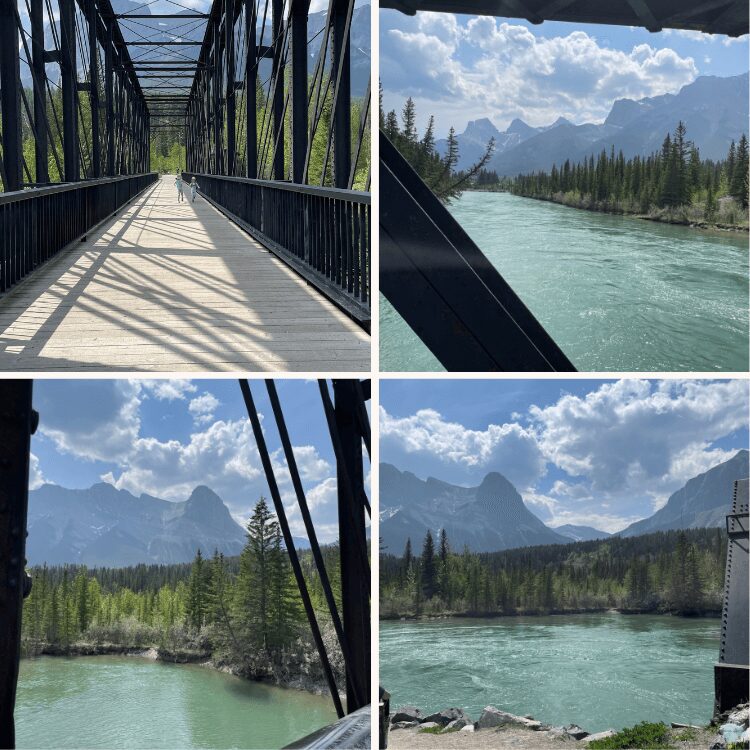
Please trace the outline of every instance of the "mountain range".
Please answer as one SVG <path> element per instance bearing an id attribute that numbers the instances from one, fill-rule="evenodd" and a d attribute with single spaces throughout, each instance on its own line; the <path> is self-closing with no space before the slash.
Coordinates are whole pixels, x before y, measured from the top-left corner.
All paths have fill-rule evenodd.
<path id="1" fill-rule="evenodd" d="M 750 473 L 749 451 L 741 449 L 730 459 L 689 480 L 681 489 L 671 495 L 665 505 L 650 517 L 634 523 L 619 533 L 623 536 L 633 536 L 673 529 L 724 527 L 731 500 L 734 481 L 741 478 L 747 478 Z"/>
<path id="2" fill-rule="evenodd" d="M 84 564 L 88 566 L 118 567 L 139 564 L 166 564 L 192 561 L 198 549 L 208 556 L 217 550 L 227 556 L 240 554 L 246 540 L 245 530 L 236 522 L 220 497 L 207 486 L 197 486 L 186 501 L 171 502 L 144 493 L 137 497 L 125 490 L 120 490 L 107 483 L 98 483 L 87 489 L 69 489 L 49 483 L 29 493 L 27 556 L 29 564 Z M 309 547 L 307 540 L 294 538 L 296 547 Z"/>
<path id="3" fill-rule="evenodd" d="M 565 525 L 555 528 L 548 527 L 528 509 L 519 493 L 509 480 L 497 472 L 489 472 L 478 487 L 461 487 L 430 477 L 424 481 L 408 471 L 401 471 L 391 464 L 383 463 L 380 467 L 380 538 L 386 552 L 400 556 L 409 537 L 416 553 L 428 529 L 435 535 L 443 527 L 453 548 L 459 550 L 466 546 L 474 552 L 488 552 L 520 547 L 549 544 L 561 544 L 607 538 L 610 534 L 588 526 Z M 740 450 L 730 459 L 689 480 L 684 487 L 672 494 L 665 505 L 650 517 L 632 524 L 617 534 L 630 536 L 674 529 L 722 527 L 731 502 L 732 482 L 749 475 L 748 450 Z"/>
<path id="4" fill-rule="evenodd" d="M 179 18 L 196 12 L 190 9 L 175 10 L 175 18 L 142 19 L 120 24 L 123 37 L 126 41 L 142 41 L 144 37 L 156 43 L 167 41 L 196 41 L 196 47 L 189 46 L 180 48 L 179 56 L 167 48 L 148 48 L 148 60 L 159 60 L 195 58 L 205 35 L 205 22 Z M 352 96 L 364 97 L 370 77 L 370 58 L 371 14 L 369 5 L 358 5 L 353 11 L 351 24 L 350 53 Z M 320 32 L 325 25 L 327 10 L 308 15 L 308 67 L 311 75 L 324 37 Z M 126 14 L 137 10 L 138 14 L 151 14 L 149 6 L 135 0 L 111 0 L 114 13 Z M 263 44 L 267 45 L 272 37 L 270 18 L 267 18 L 264 31 L 259 27 L 257 32 L 258 40 L 263 39 Z M 29 67 L 21 60 L 21 76 L 23 85 L 29 89 L 32 85 L 32 78 Z M 259 73 L 262 81 L 267 81 L 271 71 L 271 61 L 266 59 L 260 62 Z M 58 65 L 47 65 L 47 73 L 51 80 L 57 81 L 59 74 Z M 54 44 L 50 27 L 45 23 L 45 37 L 47 49 L 52 49 Z M 242 70 L 244 65 L 243 50 L 237 49 L 237 70 Z M 131 48 L 130 53 L 132 57 L 141 56 L 134 53 L 141 48 Z M 142 85 L 143 89 L 154 82 L 143 80 Z M 152 26 L 159 26 L 159 33 L 153 30 Z"/>
<path id="5" fill-rule="evenodd" d="M 457 136 L 459 151 L 458 169 L 467 169 L 482 156 L 490 139 L 495 138 L 495 153 L 486 168 L 504 177 L 550 169 L 554 163 L 560 165 L 567 159 L 575 163 L 601 151 L 622 150 L 626 159 L 637 155 L 646 156 L 660 149 L 666 134 L 673 131 L 680 120 L 686 124 L 688 137 L 698 146 L 702 157 L 716 160 L 725 158 L 731 142 L 748 131 L 748 73 L 730 77 L 702 76 L 681 88 L 677 94 L 669 94 L 637 100 L 623 99 L 616 100 L 604 122 L 576 125 L 561 116 L 549 126 L 533 127 L 515 118 L 505 131 L 500 131 L 487 117 L 469 122 L 464 132 Z M 444 155 L 447 149 L 447 139 L 436 141 L 437 151 Z"/>

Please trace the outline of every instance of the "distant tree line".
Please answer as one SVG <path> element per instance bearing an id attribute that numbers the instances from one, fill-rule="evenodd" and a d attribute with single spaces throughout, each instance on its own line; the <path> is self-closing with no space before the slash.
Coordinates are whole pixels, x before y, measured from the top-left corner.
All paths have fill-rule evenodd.
<path id="1" fill-rule="evenodd" d="M 102 646 L 110 650 L 154 647 L 167 656 L 181 659 L 210 654 L 214 661 L 231 665 L 240 673 L 254 677 L 280 673 L 293 674 L 315 665 L 312 676 L 320 677 L 315 652 L 277 520 L 262 497 L 247 524 L 247 542 L 239 558 L 228 558 L 218 552 L 206 559 L 199 550 L 192 564 L 137 566 L 126 568 L 99 568 L 90 570 L 82 566 L 43 566 L 32 569 L 33 586 L 23 611 L 23 643 L 25 654 L 91 652 Z M 343 669 L 316 568 L 309 552 L 302 553 L 301 562 L 313 603 L 326 636 L 333 662 L 339 671 Z M 340 590 L 339 558 L 337 546 L 323 547 L 322 551 L 334 591 Z"/>
<path id="2" fill-rule="evenodd" d="M 718 200 L 728 195 L 745 210 L 748 206 L 748 139 L 743 133 L 737 145 L 732 141 L 725 159 L 718 161 L 701 159 L 698 147 L 687 139 L 686 126 L 680 121 L 673 134 L 666 134 L 661 150 L 646 157 L 636 156 L 626 160 L 621 149 L 616 155 L 612 146 L 609 155 L 605 150 L 578 163 L 567 160 L 561 165 L 554 164 L 551 170 L 519 175 L 513 181 L 511 191 L 517 195 L 550 200 L 599 210 L 630 213 L 645 213 L 654 208 L 701 207 L 706 222 L 713 223 L 717 219 L 719 211 Z"/>
<path id="3" fill-rule="evenodd" d="M 444 528 L 436 544 L 430 531 L 423 540 L 420 554 L 416 555 L 409 538 L 402 556 L 380 555 L 380 613 L 383 618 L 447 614 L 485 616 L 593 611 L 616 608 L 626 611 L 681 614 L 686 615 L 719 612 L 721 608 L 727 543 L 723 529 L 703 529 L 663 532 L 626 538 L 612 537 L 603 540 L 522 548 L 492 553 L 456 552 L 452 550 Z"/>

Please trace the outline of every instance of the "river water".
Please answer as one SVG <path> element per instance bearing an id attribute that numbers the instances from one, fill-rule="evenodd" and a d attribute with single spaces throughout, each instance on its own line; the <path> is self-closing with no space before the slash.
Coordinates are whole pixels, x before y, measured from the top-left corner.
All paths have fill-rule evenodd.
<path id="1" fill-rule="evenodd" d="M 390 622 L 380 623 L 380 683 L 391 695 L 392 708 L 411 704 L 429 712 L 454 706 L 464 708 L 475 721 L 488 704 L 519 715 L 531 714 L 540 721 L 555 725 L 576 723 L 589 731 L 624 728 L 645 720 L 705 724 L 711 719 L 713 700 L 713 665 L 719 654 L 720 620 L 608 613 L 604 614 L 541 617 Z"/>
<path id="2" fill-rule="evenodd" d="M 134 657 L 97 656 L 69 658 L 47 657 L 22 660 L 15 716 L 18 748 L 279 748 L 335 720 L 336 716 L 330 698 L 250 682 L 212 670 L 193 665 L 175 665 Z"/>
<path id="3" fill-rule="evenodd" d="M 449 209 L 580 371 L 742 371 L 748 368 L 748 234 L 705 231 L 586 211 L 502 193 L 465 192 Z M 439 363 L 381 295 L 380 318 L 380 366 L 386 370 L 439 370 Z"/>

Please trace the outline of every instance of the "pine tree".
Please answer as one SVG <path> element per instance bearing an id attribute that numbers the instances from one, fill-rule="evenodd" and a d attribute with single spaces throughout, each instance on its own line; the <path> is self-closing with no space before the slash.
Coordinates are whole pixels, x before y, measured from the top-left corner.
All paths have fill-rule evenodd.
<path id="1" fill-rule="evenodd" d="M 729 187 L 729 194 L 744 208 L 748 208 L 748 141 L 744 133 L 741 137 L 736 150 L 736 162 L 733 171 Z"/>
<path id="2" fill-rule="evenodd" d="M 188 595 L 186 613 L 188 626 L 195 631 L 199 631 L 205 623 L 209 608 L 208 586 L 210 571 L 207 567 L 199 548 L 192 565 L 188 586 Z"/>
<path id="3" fill-rule="evenodd" d="M 434 555 L 434 544 L 432 534 L 428 529 L 424 542 L 420 560 L 421 568 L 421 581 L 425 599 L 429 600 L 433 598 L 437 592 L 437 574 Z"/>

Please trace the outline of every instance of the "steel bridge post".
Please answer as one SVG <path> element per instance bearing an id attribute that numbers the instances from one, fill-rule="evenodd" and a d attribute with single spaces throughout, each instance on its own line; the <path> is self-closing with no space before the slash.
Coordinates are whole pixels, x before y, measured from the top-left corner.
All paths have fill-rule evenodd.
<path id="1" fill-rule="evenodd" d="M 307 37 L 308 17 L 310 0 L 292 0 L 291 15 L 292 35 L 292 178 L 294 183 L 305 183 L 305 165 L 308 142 L 308 82 Z"/>
<path id="2" fill-rule="evenodd" d="M 0 593 L 0 631 L 4 635 L 0 640 L 0 748 L 15 748 L 14 708 L 21 649 L 22 601 L 29 592 L 29 580 L 25 573 L 25 559 L 30 453 L 30 439 L 36 427 L 37 417 L 32 408 L 32 380 L 2 380 L 0 384 L 0 403 L 4 404 L 0 418 L 0 442 L 4 458 L 0 465 L 0 568 L 4 573 Z"/>
<path id="3" fill-rule="evenodd" d="M 366 557 L 367 544 L 365 528 L 364 483 L 362 441 L 357 418 L 358 398 L 356 381 L 343 379 L 333 381 L 335 408 L 335 420 L 342 450 L 341 460 L 337 462 L 337 477 L 343 625 L 352 660 L 352 666 L 347 675 L 347 712 L 350 713 L 366 704 L 370 689 L 370 605 L 368 588 L 364 581 L 369 582 L 369 570 L 365 570 L 363 561 Z M 359 702 L 357 695 L 365 697 Z"/>
<path id="4" fill-rule="evenodd" d="M 224 21 L 225 27 L 226 80 L 226 91 L 225 95 L 227 127 L 227 145 L 226 174 L 231 176 L 235 175 L 236 147 L 236 132 L 235 127 L 236 99 L 235 94 L 236 90 L 235 75 L 234 15 L 235 5 L 234 0 L 226 0 Z"/>
<path id="5" fill-rule="evenodd" d="M 15 14 L 15 0 L 0 0 L 0 106 L 2 110 L 2 134 L 4 185 L 6 191 L 20 190 L 22 186 L 22 160 L 21 91 L 19 51 L 19 31 Z"/>
<path id="6" fill-rule="evenodd" d="M 272 78 L 275 82 L 272 105 L 273 119 L 273 141 L 274 145 L 273 158 L 273 179 L 283 180 L 285 176 L 284 131 L 284 71 L 283 16 L 284 0 L 272 0 L 272 30 L 273 52 L 273 73 Z"/>
<path id="7" fill-rule="evenodd" d="M 257 178 L 257 92 L 256 88 L 257 74 L 257 21 L 255 0 L 244 0 L 245 6 L 245 35 L 247 46 L 247 56 L 245 62 L 246 108 L 246 177 L 251 178 Z"/>
<path id="8" fill-rule="evenodd" d="M 105 53 L 105 100 L 107 143 L 107 152 L 106 175 L 115 176 L 115 126 L 114 101 L 113 58 L 114 54 L 113 27 L 116 20 L 112 17 L 107 24 L 107 33 Z"/>
<path id="9" fill-rule="evenodd" d="M 60 26 L 60 61 L 62 92 L 63 129 L 64 181 L 69 182 L 78 181 L 79 175 L 77 92 L 77 51 L 75 29 L 75 0 L 59 0 Z"/>
<path id="10" fill-rule="evenodd" d="M 353 0 L 333 0 L 333 54 L 332 77 L 339 82 L 334 104 L 333 121 L 334 150 L 333 169 L 335 187 L 345 189 L 349 187 L 348 181 L 351 169 L 351 86 L 349 30 L 346 26 Z"/>
<path id="11" fill-rule="evenodd" d="M 46 115 L 46 82 L 44 29 L 43 0 L 30 0 L 30 16 L 32 40 L 34 108 L 35 140 L 35 183 L 40 184 L 49 183 L 48 148 L 48 135 Z"/>
<path id="12" fill-rule="evenodd" d="M 213 125 L 214 147 L 214 160 L 212 172 L 217 175 L 222 174 L 222 132 L 223 120 L 221 113 L 220 46 L 221 39 L 220 30 L 220 17 L 214 21 L 213 38 L 213 47 L 212 54 L 213 58 L 212 81 Z"/>
<path id="13" fill-rule="evenodd" d="M 89 89 L 91 118 L 92 177 L 97 178 L 101 177 L 101 157 L 99 111 L 99 81 L 98 58 L 98 43 L 97 24 L 98 16 L 96 4 L 96 0 L 87 0 L 86 4 L 88 17 L 89 61 L 90 88 Z"/>

